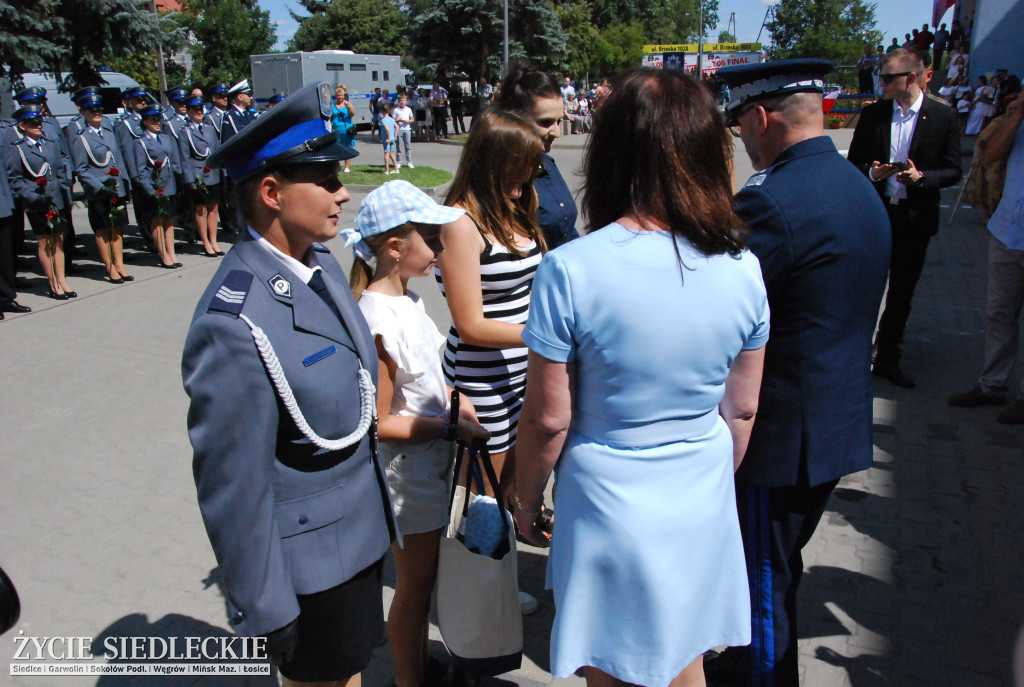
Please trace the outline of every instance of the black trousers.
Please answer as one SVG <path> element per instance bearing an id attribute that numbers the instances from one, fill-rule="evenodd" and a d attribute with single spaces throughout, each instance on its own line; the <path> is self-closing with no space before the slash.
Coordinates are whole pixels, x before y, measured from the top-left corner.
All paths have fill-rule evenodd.
<path id="1" fill-rule="evenodd" d="M 749 673 L 739 678 L 736 683 L 756 687 L 799 687 L 798 664 L 797 590 L 803 573 L 802 549 L 810 540 L 825 510 L 829 497 L 839 480 L 815 486 L 760 487 L 737 480 L 737 502 L 746 556 L 752 608 L 752 635 L 749 650 Z"/>
<path id="2" fill-rule="evenodd" d="M 887 365 L 895 365 L 900 361 L 905 330 L 911 311 L 911 304 L 915 289 L 924 267 L 927 249 L 931 237 L 928 231 L 912 221 L 908 206 L 904 202 L 896 206 L 886 203 L 892 232 L 892 246 L 888 290 L 875 341 L 877 349 L 875 362 Z"/>
<path id="3" fill-rule="evenodd" d="M 15 278 L 15 254 L 14 223 L 11 217 L 0 218 L 0 304 L 8 303 L 16 299 Z"/>

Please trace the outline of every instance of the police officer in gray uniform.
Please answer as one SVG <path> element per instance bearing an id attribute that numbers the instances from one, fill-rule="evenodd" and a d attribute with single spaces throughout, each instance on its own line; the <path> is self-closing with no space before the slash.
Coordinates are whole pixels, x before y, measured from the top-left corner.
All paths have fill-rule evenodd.
<path id="1" fill-rule="evenodd" d="M 239 635 L 268 637 L 268 651 L 288 683 L 323 681 L 343 685 L 368 665 L 375 645 L 384 637 L 380 563 L 397 533 L 383 466 L 376 452 L 375 389 L 378 365 L 372 337 L 348 288 L 347 275 L 323 243 L 338 235 L 341 207 L 350 196 L 339 180 L 340 161 L 358 153 L 339 143 L 330 126 L 332 89 L 324 82 L 302 88 L 216 151 L 209 166 L 222 166 L 236 183 L 240 211 L 247 225 L 222 262 L 195 311 L 183 353 L 183 382 L 190 399 L 188 430 L 194 450 L 193 469 L 203 518 L 223 576 L 230 621 Z"/>
<path id="2" fill-rule="evenodd" d="M 60 206 L 59 211 L 63 220 L 64 236 L 65 270 L 70 274 L 77 271 L 72 261 L 79 257 L 75 244 L 75 234 L 71 211 L 72 201 L 70 181 L 72 177 L 69 146 L 59 122 L 51 113 L 47 104 L 46 89 L 42 87 L 30 87 L 20 91 L 13 96 L 15 101 L 21 106 L 40 106 L 43 116 L 43 134 L 47 139 L 56 143 L 60 147 L 62 156 L 66 163 L 65 175 L 69 181 L 67 188 L 62 191 L 65 202 Z"/>
<path id="3" fill-rule="evenodd" d="M 105 126 L 102 111 L 102 101 L 99 95 L 86 95 L 79 102 L 83 115 L 83 125 L 78 134 L 70 137 L 75 174 L 81 183 L 85 193 L 90 225 L 96 237 L 97 249 L 107 271 L 107 278 L 111 283 L 120 284 L 134 279 L 126 270 L 123 261 L 123 246 L 122 233 L 126 218 L 127 172 L 125 162 L 113 131 Z"/>
<path id="4" fill-rule="evenodd" d="M 15 243 L 13 217 L 14 213 L 14 197 L 5 166 L 0 165 L 0 320 L 4 319 L 4 312 L 19 313 L 31 312 L 31 308 L 17 303 L 16 299 L 15 262 Z"/>
<path id="5" fill-rule="evenodd" d="M 122 100 L 129 107 L 115 125 L 115 133 L 128 173 L 129 179 L 135 178 L 136 174 L 134 151 L 135 143 L 143 134 L 140 112 L 148 106 L 149 102 L 145 88 L 140 86 L 127 89 L 122 93 Z M 148 251 L 152 253 L 159 252 L 151 236 L 152 217 L 147 214 L 148 206 L 144 201 L 141 205 L 135 201 L 136 188 L 129 182 L 129 194 L 132 198 L 138 230 Z"/>

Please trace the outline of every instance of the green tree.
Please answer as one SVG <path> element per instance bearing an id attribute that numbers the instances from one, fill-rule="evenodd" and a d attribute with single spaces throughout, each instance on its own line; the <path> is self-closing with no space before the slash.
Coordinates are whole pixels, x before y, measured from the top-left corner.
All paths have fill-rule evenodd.
<path id="1" fill-rule="evenodd" d="M 154 14 L 136 0 L 0 0 L 0 75 L 8 74 L 15 78 L 23 73 L 37 71 L 50 73 L 59 79 L 61 72 L 69 72 L 62 88 L 70 89 L 78 85 L 99 83 L 102 78 L 101 68 L 113 58 L 126 56 L 136 52 L 153 52 L 159 45 L 169 50 L 184 39 L 184 32 L 174 24 L 173 18 Z"/>
<path id="2" fill-rule="evenodd" d="M 316 11 L 322 6 L 319 0 L 307 1 L 306 7 L 314 12 L 310 16 L 304 17 L 291 13 L 300 24 L 294 36 L 289 42 L 289 50 L 310 51 L 325 49 L 347 49 L 359 53 L 382 54 L 403 54 L 407 51 L 405 37 L 408 31 L 409 19 L 397 0 L 335 0 L 326 5 L 324 11 Z"/>
<path id="3" fill-rule="evenodd" d="M 276 40 L 276 34 L 268 12 L 261 10 L 257 0 L 186 0 L 185 5 L 187 12 L 186 23 L 195 40 L 190 49 L 193 61 L 190 77 L 193 82 L 207 84 L 219 81 L 230 83 L 251 76 L 249 55 L 270 53 Z"/>
<path id="4" fill-rule="evenodd" d="M 640 66 L 643 54 L 643 45 L 647 43 L 647 29 L 639 22 L 632 22 L 624 25 L 612 25 L 602 30 L 595 46 L 594 69 L 595 79 L 598 75 L 610 77 L 628 68 Z"/>
<path id="5" fill-rule="evenodd" d="M 555 6 L 561 27 L 568 38 L 567 46 L 566 69 L 567 74 L 585 78 L 589 73 L 592 77 L 595 73 L 596 54 L 595 48 L 600 40 L 600 32 L 592 20 L 592 7 L 589 0 L 576 0 Z"/>
<path id="6" fill-rule="evenodd" d="M 852 65 L 863 52 L 864 45 L 879 45 L 883 35 L 874 28 L 876 5 L 862 0 L 781 0 L 775 7 L 774 18 L 767 26 L 771 33 L 772 44 L 768 51 L 770 59 L 809 57 L 830 59 L 841 65 Z"/>
<path id="7" fill-rule="evenodd" d="M 413 55 L 441 73 L 464 72 L 474 81 L 481 76 L 490 79 L 500 73 L 503 59 L 503 4 L 489 0 L 421 0 L 414 3 L 415 14 L 411 26 L 410 39 Z M 564 69 L 567 52 L 567 37 L 549 0 L 509 0 L 509 59 L 524 58 L 529 60 L 539 69 L 556 72 Z"/>
<path id="8" fill-rule="evenodd" d="M 733 43 L 737 42 L 736 36 L 728 31 L 724 30 L 719 32 L 717 43 Z"/>

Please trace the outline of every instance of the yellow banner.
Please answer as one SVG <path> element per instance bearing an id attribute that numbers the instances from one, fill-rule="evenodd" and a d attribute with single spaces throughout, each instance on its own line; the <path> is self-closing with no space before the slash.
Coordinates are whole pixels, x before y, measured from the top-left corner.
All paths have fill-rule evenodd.
<path id="1" fill-rule="evenodd" d="M 705 43 L 703 47 L 704 52 L 753 52 L 760 51 L 762 47 L 762 43 Z M 644 54 L 679 53 L 698 53 L 698 44 L 677 44 L 675 45 L 644 45 L 643 50 Z"/>

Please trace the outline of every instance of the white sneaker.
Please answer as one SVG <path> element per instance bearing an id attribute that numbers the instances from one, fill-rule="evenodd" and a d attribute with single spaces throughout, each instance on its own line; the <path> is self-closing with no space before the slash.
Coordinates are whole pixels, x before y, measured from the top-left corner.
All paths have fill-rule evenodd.
<path id="1" fill-rule="evenodd" d="M 411 163 L 411 162 L 407 164 L 407 165 L 409 169 L 413 169 L 415 168 L 414 164 Z"/>
<path id="2" fill-rule="evenodd" d="M 523 591 L 518 591 L 518 597 L 521 615 L 528 615 L 537 611 L 539 604 L 538 600 L 530 594 Z"/>
<path id="3" fill-rule="evenodd" d="M 395 172 L 398 173 L 398 172 L 401 168 L 401 164 L 396 164 Z"/>
<path id="4" fill-rule="evenodd" d="M 350 173 L 350 168 L 345 168 L 344 171 L 344 173 Z"/>

